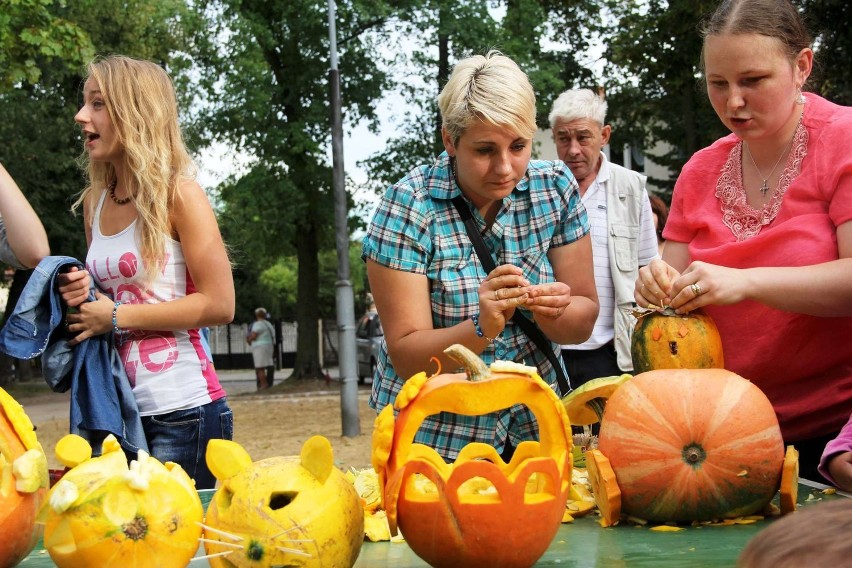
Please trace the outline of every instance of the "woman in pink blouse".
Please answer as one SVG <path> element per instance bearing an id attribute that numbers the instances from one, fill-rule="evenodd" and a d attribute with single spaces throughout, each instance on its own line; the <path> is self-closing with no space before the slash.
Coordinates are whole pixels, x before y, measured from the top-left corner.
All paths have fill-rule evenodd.
<path id="1" fill-rule="evenodd" d="M 713 317 L 722 335 L 726 367 L 757 384 L 774 404 L 786 442 L 799 449 L 802 477 L 822 481 L 816 467 L 826 443 L 837 435 L 852 410 L 852 173 L 852 154 L 845 148 L 852 131 L 852 109 L 835 105 L 813 94 L 801 94 L 813 66 L 812 40 L 796 9 L 786 0 L 725 0 L 705 24 L 703 62 L 709 99 L 720 119 L 732 133 L 695 154 L 684 167 L 677 181 L 664 234 L 667 241 L 663 258 L 641 269 L 634 296 L 641 306 L 666 304 L 681 312 L 702 308 Z"/>

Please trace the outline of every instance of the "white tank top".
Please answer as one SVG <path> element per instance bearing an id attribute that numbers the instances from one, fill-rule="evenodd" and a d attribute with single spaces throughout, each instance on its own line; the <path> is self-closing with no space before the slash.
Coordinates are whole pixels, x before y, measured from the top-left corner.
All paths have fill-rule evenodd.
<path id="1" fill-rule="evenodd" d="M 212 364 L 206 355 L 198 329 L 172 331 L 128 330 L 118 340 L 118 348 L 142 416 L 155 415 L 200 406 L 225 396 Z M 142 289 L 144 280 L 135 219 L 128 227 L 113 236 L 104 236 L 100 231 L 100 216 L 106 192 L 101 195 L 93 218 L 92 241 L 87 254 L 86 267 L 100 289 L 116 301 L 131 304 L 168 302 L 193 293 L 195 289 L 185 263 L 180 243 L 166 236 L 166 262 L 157 278 L 146 289 Z"/>

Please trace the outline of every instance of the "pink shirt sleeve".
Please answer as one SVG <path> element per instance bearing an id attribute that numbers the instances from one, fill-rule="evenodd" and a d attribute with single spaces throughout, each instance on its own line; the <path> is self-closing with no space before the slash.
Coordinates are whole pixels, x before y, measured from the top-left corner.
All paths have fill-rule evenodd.
<path id="1" fill-rule="evenodd" d="M 832 458 L 838 455 L 852 450 L 852 415 L 850 415 L 850 419 L 843 428 L 836 438 L 827 444 L 820 461 L 818 469 L 821 474 L 832 483 L 836 485 L 835 481 L 830 474 L 828 469 L 828 465 Z"/>

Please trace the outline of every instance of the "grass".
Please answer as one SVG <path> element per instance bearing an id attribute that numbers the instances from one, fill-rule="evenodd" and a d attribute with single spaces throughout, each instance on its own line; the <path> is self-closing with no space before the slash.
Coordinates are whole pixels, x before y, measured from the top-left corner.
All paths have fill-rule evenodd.
<path id="1" fill-rule="evenodd" d="M 33 380 L 25 382 L 11 382 L 0 386 L 9 394 L 14 398 L 18 400 L 22 400 L 35 397 L 53 392 L 48 384 L 47 385 L 41 377 L 33 377 Z"/>

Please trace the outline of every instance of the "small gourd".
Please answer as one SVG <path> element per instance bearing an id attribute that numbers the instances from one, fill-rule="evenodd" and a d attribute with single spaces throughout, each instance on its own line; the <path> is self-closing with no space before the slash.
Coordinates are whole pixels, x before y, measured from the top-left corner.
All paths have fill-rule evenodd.
<path id="1" fill-rule="evenodd" d="M 631 340 L 631 353 L 635 374 L 658 369 L 724 368 L 724 359 L 721 338 L 715 323 L 711 317 L 700 310 L 696 310 L 685 314 L 677 314 L 670 308 L 659 310 L 636 313 L 637 320 Z"/>

